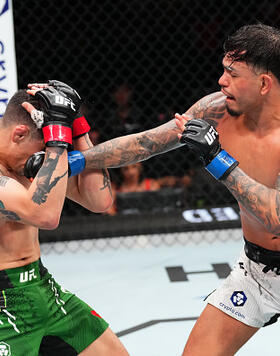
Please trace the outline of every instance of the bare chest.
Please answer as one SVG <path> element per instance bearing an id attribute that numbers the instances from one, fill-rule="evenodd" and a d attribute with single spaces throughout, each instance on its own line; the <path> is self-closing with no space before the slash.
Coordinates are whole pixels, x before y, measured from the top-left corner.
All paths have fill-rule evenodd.
<path id="1" fill-rule="evenodd" d="M 269 187 L 275 187 L 276 182 L 278 175 L 280 172 L 280 128 L 272 131 L 266 134 L 261 135 L 245 129 L 241 130 L 239 126 L 224 124 L 218 125 L 218 129 L 220 136 L 220 140 L 222 147 L 236 159 L 239 161 L 239 165 L 242 170 L 252 178 L 261 183 Z"/>

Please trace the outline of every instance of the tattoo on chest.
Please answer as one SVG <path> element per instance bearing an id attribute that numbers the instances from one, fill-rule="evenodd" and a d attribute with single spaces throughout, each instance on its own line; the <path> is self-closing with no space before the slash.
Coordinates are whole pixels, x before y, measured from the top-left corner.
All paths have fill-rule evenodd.
<path id="1" fill-rule="evenodd" d="M 50 158 L 50 153 L 47 153 L 46 159 L 37 176 L 37 186 L 36 190 L 33 195 L 32 199 L 35 203 L 39 205 L 46 202 L 48 195 L 60 180 L 68 174 L 68 170 L 60 176 L 53 177 L 53 173 L 56 168 L 59 158 L 63 151 L 58 149 L 54 158 Z"/>

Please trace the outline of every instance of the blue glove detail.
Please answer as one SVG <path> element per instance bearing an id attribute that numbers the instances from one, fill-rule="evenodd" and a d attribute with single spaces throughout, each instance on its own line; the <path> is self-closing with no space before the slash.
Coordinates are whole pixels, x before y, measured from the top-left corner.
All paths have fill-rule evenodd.
<path id="1" fill-rule="evenodd" d="M 221 150 L 214 158 L 205 168 L 214 178 L 218 179 L 222 179 L 228 175 L 238 164 L 239 162 L 237 161 L 224 150 Z"/>
<path id="2" fill-rule="evenodd" d="M 85 158 L 83 154 L 79 151 L 71 151 L 69 152 L 68 153 L 68 162 L 69 172 L 68 176 L 70 177 L 76 175 L 77 175 L 83 171 L 85 167 Z"/>

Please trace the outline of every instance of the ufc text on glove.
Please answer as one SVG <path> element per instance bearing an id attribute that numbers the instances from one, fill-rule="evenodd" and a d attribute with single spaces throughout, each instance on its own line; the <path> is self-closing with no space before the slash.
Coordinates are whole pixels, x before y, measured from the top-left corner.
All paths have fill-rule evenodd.
<path id="1" fill-rule="evenodd" d="M 213 177 L 219 180 L 225 179 L 230 173 L 239 163 L 239 162 L 222 149 L 219 140 L 219 135 L 213 126 L 204 120 L 200 119 L 192 119 L 186 123 L 180 142 L 186 144 L 187 147 L 198 154 L 206 169 Z"/>

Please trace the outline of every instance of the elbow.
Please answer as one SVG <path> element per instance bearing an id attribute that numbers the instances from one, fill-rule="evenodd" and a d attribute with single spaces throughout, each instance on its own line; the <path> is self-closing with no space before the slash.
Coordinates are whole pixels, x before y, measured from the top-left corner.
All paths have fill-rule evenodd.
<path id="1" fill-rule="evenodd" d="M 104 199 L 103 199 L 96 203 L 91 205 L 90 208 L 87 208 L 93 212 L 98 213 L 104 213 L 109 210 L 112 206 L 114 202 L 114 200 L 111 196 Z"/>
<path id="2" fill-rule="evenodd" d="M 60 214 L 56 214 L 52 213 L 53 214 L 47 214 L 43 217 L 40 218 L 37 224 L 38 228 L 46 230 L 52 230 L 56 229 L 59 225 L 60 219 Z"/>
<path id="3" fill-rule="evenodd" d="M 54 220 L 46 222 L 43 225 L 42 227 L 41 225 L 41 229 L 48 230 L 55 230 L 59 225 L 59 220 Z"/>
<path id="4" fill-rule="evenodd" d="M 107 211 L 113 206 L 114 200 L 112 197 L 111 199 L 107 199 L 107 201 L 103 202 L 103 203 L 100 207 L 100 211 L 98 212 L 103 213 L 105 213 Z"/>

